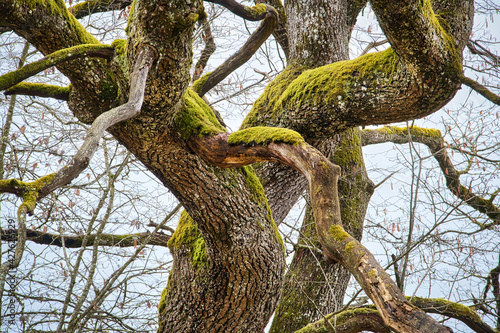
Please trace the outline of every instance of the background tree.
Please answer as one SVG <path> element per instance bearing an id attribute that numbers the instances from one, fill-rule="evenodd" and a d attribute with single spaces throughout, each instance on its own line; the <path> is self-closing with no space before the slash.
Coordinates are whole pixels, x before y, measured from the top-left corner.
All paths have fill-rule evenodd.
<path id="1" fill-rule="evenodd" d="M 160 331 L 262 331 L 276 306 L 283 281 L 283 294 L 271 330 L 294 331 L 341 307 L 350 271 L 379 310 L 349 310 L 315 325 L 340 330 L 360 329 L 408 331 L 444 331 L 448 330 L 404 299 L 403 294 L 413 244 L 412 231 L 395 256 L 396 286 L 368 250 L 359 244 L 366 208 L 375 186 L 368 180 L 361 152 L 361 144 L 420 142 L 428 146 L 444 174 L 450 192 L 466 204 L 495 221 L 495 195 L 489 201 L 478 192 L 461 185 L 439 132 L 395 128 L 359 131 L 356 126 L 406 121 L 433 113 L 450 100 L 463 82 L 495 101 L 495 97 L 476 82 L 462 77 L 462 50 L 467 44 L 472 23 L 472 3 L 461 1 L 386 4 L 376 1 L 370 3 L 392 48 L 348 61 L 348 43 L 358 15 L 367 2 L 287 1 L 284 8 L 277 0 L 247 8 L 233 1 L 214 1 L 246 20 L 263 21 L 241 49 L 213 71 L 202 77 L 189 89 L 194 24 L 200 21 L 207 47 L 193 71 L 199 77 L 212 47 L 209 21 L 200 2 L 136 2 L 130 7 L 127 40 L 115 40 L 111 46 L 100 44 L 74 18 L 97 12 L 122 8 L 131 2 L 85 2 L 69 9 L 61 0 L 35 3 L 0 2 L 0 25 L 22 37 L 48 57 L 11 75 L 3 75 L 0 85 L 6 92 L 65 99 L 74 115 L 83 123 L 93 123 L 78 153 L 65 167 L 34 182 L 2 181 L 1 189 L 24 198 L 18 210 L 19 229 L 15 265 L 19 265 L 26 238 L 43 243 L 44 234 L 27 232 L 25 217 L 43 197 L 60 190 L 84 171 L 106 129 L 171 191 L 186 209 L 172 238 L 157 233 L 162 223 L 149 235 L 128 235 L 117 242 L 103 231 L 113 209 L 115 180 L 129 164 L 127 158 L 114 168 L 104 153 L 106 182 L 101 201 L 108 200 L 108 208 L 94 231 L 92 213 L 88 230 L 71 240 L 79 247 L 93 246 L 88 282 L 81 292 L 81 301 L 69 302 L 73 291 L 68 292 L 57 327 L 72 331 L 89 327 L 89 319 L 101 326 L 104 317 L 96 315 L 117 280 L 125 270 L 118 269 L 94 292 L 95 298 L 83 307 L 95 274 L 98 244 L 137 246 L 142 238 L 144 244 L 168 244 L 174 259 L 169 281 L 160 301 Z M 270 83 L 245 120 L 242 130 L 229 136 L 221 125 L 220 117 L 200 98 L 250 57 L 273 32 L 286 58 L 286 69 Z M 284 280 L 283 246 L 275 229 L 308 186 L 311 209 L 302 226 L 295 256 Z M 472 312 L 461 312 L 447 303 L 420 302 L 416 305 L 472 323 L 474 330 L 489 330 Z M 54 65 L 71 81 L 69 88 L 19 82 Z M 412 190 L 409 231 L 415 228 L 417 192 Z M 63 244 L 66 237 L 52 235 L 50 244 Z M 477 54 L 494 59 L 491 53 L 475 49 Z M 266 160 L 253 170 L 245 165 Z M 487 285 L 494 287 L 494 269 Z M 38 178 L 19 174 L 18 180 Z M 118 319 L 106 325 L 115 329 Z M 342 168 L 342 173 L 330 162 L 328 158 Z M 79 275 L 74 269 L 71 282 Z M 139 246 L 133 259 L 143 250 Z"/>

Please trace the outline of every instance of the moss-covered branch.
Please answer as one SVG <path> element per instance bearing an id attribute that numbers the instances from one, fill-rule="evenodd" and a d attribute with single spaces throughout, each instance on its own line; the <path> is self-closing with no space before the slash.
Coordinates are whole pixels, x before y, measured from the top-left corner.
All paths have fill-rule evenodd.
<path id="1" fill-rule="evenodd" d="M 148 239 L 147 244 L 152 245 L 162 246 L 166 247 L 171 236 L 159 232 L 152 234 L 149 232 L 137 233 L 120 235 L 108 234 L 101 234 L 98 236 L 94 234 L 86 235 L 63 235 L 47 233 L 35 230 L 28 229 L 26 233 L 26 239 L 39 244 L 52 245 L 60 247 L 73 248 L 77 248 L 93 246 L 97 238 L 99 239 L 98 245 L 101 246 L 126 247 L 135 247 L 139 244 L 142 244 L 145 239 Z M 2 241 L 7 241 L 14 238 L 17 238 L 18 230 L 0 230 L 0 237 Z M 86 244 L 83 241 L 86 236 L 87 238 Z"/>
<path id="2" fill-rule="evenodd" d="M 357 332 L 364 330 L 379 332 L 392 332 L 384 323 L 378 311 L 372 306 L 357 308 L 350 308 L 339 313 L 329 314 L 319 321 L 310 324 L 295 333 L 325 333 L 329 332 L 334 333 L 344 333 Z M 435 299 L 416 297 L 406 297 L 410 302 L 427 313 L 433 313 L 456 319 L 464 323 L 475 332 L 480 333 L 492 333 L 497 332 L 488 325 L 484 323 L 477 313 L 470 307 L 443 299 Z"/>
<path id="3" fill-rule="evenodd" d="M 196 83 L 197 88 L 194 90 L 201 96 L 202 96 L 225 78 L 231 73 L 249 60 L 272 33 L 276 27 L 278 22 L 278 14 L 272 7 L 261 4 L 249 8 L 233 2 L 239 6 L 244 7 L 243 12 L 248 14 L 252 18 L 256 20 L 263 19 L 262 23 L 260 25 L 243 46 L 235 54 L 230 57 L 221 65 L 211 73 L 200 79 L 204 81 Z M 213 1 L 217 3 L 226 2 L 224 1 Z"/>
<path id="4" fill-rule="evenodd" d="M 465 324 L 475 332 L 482 333 L 494 333 L 496 331 L 483 321 L 474 309 L 464 305 L 439 298 L 433 299 L 417 297 L 408 297 L 411 303 L 428 313 L 434 313 L 439 314 L 459 320 Z"/>
<path id="5" fill-rule="evenodd" d="M 116 10 L 121 10 L 128 6 L 132 3 L 132 0 L 90 0 L 81 2 L 67 9 L 78 19 L 82 18 L 89 15 L 96 13 L 111 11 Z"/>
<path id="6" fill-rule="evenodd" d="M 31 96 L 44 97 L 67 101 L 69 100 L 69 96 L 71 89 L 71 85 L 64 87 L 54 85 L 44 84 L 25 82 L 21 82 L 8 89 L 3 93 L 6 95 L 13 95 L 15 94 Z"/>
<path id="7" fill-rule="evenodd" d="M 462 76 L 462 83 L 464 84 L 478 93 L 490 101 L 495 104 L 500 105 L 500 96 L 492 92 L 484 86 L 479 83 L 476 81 L 464 76 Z"/>
<path id="8" fill-rule="evenodd" d="M 384 333 L 388 333 L 392 331 L 385 324 L 378 311 L 372 308 L 352 308 L 344 311 L 338 314 L 331 314 L 327 315 L 322 319 L 314 323 L 312 323 L 297 331 L 294 333 L 356 333 L 362 331 L 368 331 Z"/>
<path id="9" fill-rule="evenodd" d="M 261 161 L 276 161 L 287 165 L 299 171 L 308 179 L 310 196 L 316 223 L 316 231 L 323 247 L 325 257 L 329 260 L 339 262 L 351 272 L 367 294 L 373 301 L 387 326 L 396 331 L 407 332 L 448 332 L 448 330 L 407 301 L 399 289 L 369 251 L 342 228 L 337 182 L 340 175 L 340 168 L 332 163 L 318 151 L 306 143 L 298 145 L 288 142 L 271 142 L 271 139 L 259 137 L 261 132 L 248 130 L 238 139 L 238 134 L 234 134 L 231 145 L 228 141 L 229 134 L 225 133 L 212 136 L 204 136 L 192 135 L 188 141 L 189 147 L 198 155 L 211 164 L 222 167 L 231 167 L 242 166 Z M 257 142 L 262 142 L 268 144 L 260 144 L 248 145 Z M 268 134 L 273 132 L 263 132 Z"/>
<path id="10" fill-rule="evenodd" d="M 23 182 L 16 179 L 12 179 L 0 180 L 0 193 L 11 193 L 23 198 L 23 202 L 20 208 L 24 206 L 28 209 L 27 211 L 31 213 L 33 210 L 41 190 L 45 187 L 49 185 L 55 178 L 55 174 L 49 174 L 35 181 L 31 182 Z"/>
<path id="11" fill-rule="evenodd" d="M 112 46 L 99 44 L 86 44 L 84 45 L 80 45 L 57 51 L 36 62 L 27 65 L 15 71 L 0 76 L 0 91 L 4 90 L 13 86 L 32 76 L 37 74 L 44 70 L 66 61 L 82 57 L 92 57 L 111 58 L 115 49 Z"/>
<path id="12" fill-rule="evenodd" d="M 376 129 L 366 129 L 362 131 L 362 141 L 363 145 L 391 142 L 398 144 L 403 144 L 411 141 L 424 144 L 428 147 L 433 156 L 437 161 L 445 179 L 447 187 L 452 193 L 474 209 L 486 215 L 492 220 L 492 224 L 496 225 L 500 224 L 500 208 L 495 205 L 492 201 L 484 198 L 472 192 L 472 190 L 464 186 L 460 181 L 460 172 L 454 166 L 451 159 L 447 153 L 444 140 L 440 131 L 435 129 L 428 129 L 416 127 L 407 128 L 393 127 L 383 127 Z M 485 228 L 490 227 L 491 224 L 479 226 Z"/>

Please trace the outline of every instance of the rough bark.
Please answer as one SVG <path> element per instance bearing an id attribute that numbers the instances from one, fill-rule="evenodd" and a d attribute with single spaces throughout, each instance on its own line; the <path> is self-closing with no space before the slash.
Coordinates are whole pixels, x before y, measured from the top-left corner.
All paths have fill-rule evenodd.
<path id="1" fill-rule="evenodd" d="M 72 81 L 69 107 L 80 120 L 92 123 L 114 107 L 135 99 L 128 92 L 134 88 L 131 75 L 141 49 L 154 50 L 156 60 L 150 69 L 139 115 L 115 125 L 108 130 L 171 190 L 186 210 L 169 244 L 174 260 L 172 271 L 160 303 L 160 332 L 226 332 L 235 331 L 262 332 L 275 308 L 283 281 L 284 259 L 283 248 L 263 189 L 251 167 L 228 169 L 260 161 L 278 161 L 295 168 L 307 177 L 318 236 L 326 257 L 341 264 L 351 272 L 375 304 L 385 324 L 393 330 L 404 332 L 442 332 L 447 330 L 407 302 L 395 285 L 369 252 L 341 227 L 349 221 L 342 222 L 337 184 L 340 170 L 317 151 L 292 135 L 295 141 L 280 136 L 291 132 L 257 129 L 267 133 L 278 134 L 267 142 L 228 142 L 227 135 L 208 106 L 188 86 L 192 56 L 191 43 L 194 24 L 205 15 L 200 1 L 176 1 L 155 0 L 133 2 L 127 41 L 114 41 L 115 54 L 112 61 L 88 58 L 81 58 L 57 64 L 57 68 Z M 352 60 L 326 64 L 347 58 L 347 43 L 353 19 L 365 2 L 298 1 L 287 1 L 285 8 L 290 64 L 280 76 L 269 85 L 245 122 L 245 127 L 260 125 L 291 128 L 299 132 L 308 140 L 326 148 L 325 155 L 332 156 L 332 148 L 345 130 L 360 125 L 378 124 L 411 119 L 432 113 L 452 98 L 461 83 L 461 52 L 470 31 L 472 3 L 463 0 L 435 2 L 435 10 L 454 9 L 435 16 L 430 1 L 393 3 L 382 0 L 372 0 L 371 4 L 393 49 Z M 1 0 L 0 5 L 0 26 L 12 28 L 46 55 L 78 45 L 99 43 L 75 20 L 62 0 L 14 1 Z M 293 204 L 294 197 L 279 203 L 278 185 L 287 193 L 301 193 L 306 183 L 286 169 L 266 165 L 258 173 L 265 183 L 271 209 L 283 206 L 275 215 L 282 219 Z M 23 184 L 34 201 L 20 207 L 21 220 L 33 208 L 40 192 L 38 185 L 53 184 L 50 177 L 37 184 Z M 26 190 L 13 183 L 0 183 L 0 190 L 24 195 Z M 306 15 L 318 13 L 319 20 L 308 20 Z M 260 16 L 259 10 L 241 15 Z M 357 161 L 353 166 L 362 172 L 362 164 Z M 234 1 L 216 1 L 231 6 Z M 348 195 L 360 190 L 358 185 Z"/>
<path id="2" fill-rule="evenodd" d="M 309 208 L 302 225 L 295 254 L 290 267 L 285 277 L 285 282 L 281 299 L 276 312 L 272 327 L 270 332 L 293 332 L 324 317 L 325 315 L 339 310 L 343 304 L 345 292 L 351 275 L 346 268 L 337 263 L 327 262 L 324 257 L 312 249 L 321 249 L 321 244 L 316 233 L 316 226 L 312 212 Z M 344 223 L 346 230 L 358 240 L 361 240 L 365 214 L 372 191 L 371 183 L 367 177 L 362 154 L 358 129 L 351 129 L 342 134 L 340 142 L 335 144 L 335 152 L 332 159 L 335 163 L 342 166 L 342 174 L 340 178 L 338 187 L 342 222 Z"/>

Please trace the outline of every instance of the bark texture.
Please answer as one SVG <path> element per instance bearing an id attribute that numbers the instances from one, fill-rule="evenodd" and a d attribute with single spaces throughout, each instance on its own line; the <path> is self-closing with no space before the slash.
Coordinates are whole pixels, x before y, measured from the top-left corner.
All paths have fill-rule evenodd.
<path id="1" fill-rule="evenodd" d="M 161 296 L 159 316 L 160 332 L 262 332 L 276 307 L 284 279 L 284 248 L 273 217 L 280 223 L 298 198 L 308 187 L 315 219 L 305 220 L 301 242 L 318 237 L 312 244 L 322 250 L 326 259 L 337 264 L 321 263 L 322 271 L 312 271 L 311 252 L 299 250 L 286 278 L 287 284 L 273 330 L 288 332 L 333 310 L 340 304 L 349 271 L 372 299 L 384 324 L 374 317 L 366 317 L 373 327 L 401 332 L 444 332 L 448 330 L 410 304 L 368 250 L 359 243 L 364 215 L 371 191 L 364 169 L 357 126 L 407 120 L 433 113 L 452 98 L 462 82 L 461 53 L 472 27 L 472 0 L 403 1 L 371 0 L 371 5 L 393 48 L 347 61 L 348 40 L 357 15 L 367 2 L 341 0 L 287 1 L 283 7 L 278 0 L 265 1 L 276 9 L 260 4 L 254 7 L 245 7 L 232 0 L 213 0 L 247 19 L 265 19 L 262 25 L 265 34 L 256 33 L 258 44 L 270 34 L 269 27 L 278 29 L 274 31 L 289 60 L 288 66 L 265 90 L 246 119 L 243 130 L 229 136 L 208 105 L 189 87 L 192 59 L 192 40 L 195 23 L 205 18 L 202 0 L 180 1 L 152 0 L 132 2 L 126 40 L 112 42 L 114 54 L 110 60 L 87 57 L 58 62 L 56 66 L 73 83 L 67 102 L 77 118 L 104 130 L 101 120 L 118 110 L 133 110 L 108 130 L 171 190 L 185 208 L 177 229 L 168 242 L 174 261 L 168 284 Z M 0 0 L 0 27 L 7 27 L 26 39 L 46 56 L 68 48 L 100 43 L 86 31 L 66 7 L 63 0 Z M 52 182 L 54 174 L 31 183 L 0 182 L 0 190 L 27 197 L 19 211 L 23 220 L 39 198 L 65 182 Z M 300 307 L 296 281 L 301 281 L 315 298 L 304 317 L 292 316 L 293 324 L 281 326 L 289 312 Z M 318 287 L 324 279 L 342 281 L 334 292 Z M 136 84 L 136 71 L 148 73 L 143 88 Z M 259 179 L 249 163 L 264 162 L 258 169 Z M 146 49 L 148 64 L 140 62 Z M 98 135 L 89 131 L 93 144 Z M 292 276 L 300 269 L 300 280 Z"/>

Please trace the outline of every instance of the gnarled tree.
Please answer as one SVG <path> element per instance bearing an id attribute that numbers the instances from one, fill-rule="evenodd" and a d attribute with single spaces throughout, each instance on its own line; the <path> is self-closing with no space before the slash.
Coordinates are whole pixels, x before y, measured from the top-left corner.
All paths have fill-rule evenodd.
<path id="1" fill-rule="evenodd" d="M 272 332 L 293 332 L 341 308 L 349 276 L 353 276 L 377 308 L 344 313 L 337 331 L 369 330 L 405 332 L 446 332 L 451 331 L 409 301 L 361 241 L 365 211 L 375 186 L 366 176 L 361 145 L 373 143 L 384 134 L 384 141 L 405 140 L 398 135 L 404 130 L 386 130 L 377 136 L 358 127 L 406 121 L 430 115 L 449 102 L 463 83 L 474 86 L 463 74 L 462 53 L 470 37 L 474 12 L 472 0 L 369 1 L 391 48 L 349 60 L 348 44 L 357 16 L 368 1 L 289 0 L 283 5 L 279 0 L 258 1 L 252 8 L 231 0 L 206 1 L 225 7 L 243 20 L 262 21 L 243 47 L 212 72 L 205 74 L 191 86 L 193 32 L 197 21 L 205 25 L 207 46 L 212 39 L 202 1 L 151 0 L 147 1 L 87 1 L 69 9 L 62 0 L 0 0 L 0 27 L 23 37 L 46 57 L 0 78 L 0 88 L 8 94 L 25 94 L 65 100 L 77 119 L 91 125 L 84 143 L 71 162 L 57 172 L 27 183 L 14 179 L 0 181 L 0 190 L 24 198 L 18 210 L 16 265 L 20 263 L 26 239 L 43 242 L 43 236 L 26 231 L 26 215 L 35 211 L 36 203 L 61 186 L 67 185 L 86 168 L 106 129 L 174 194 L 184 208 L 176 231 L 167 242 L 175 262 L 159 304 L 159 332 L 262 332 L 276 309 Z M 202 96 L 249 59 L 272 33 L 285 53 L 287 65 L 258 98 L 239 131 L 230 134 Z M 119 8 L 130 5 L 127 39 L 103 46 L 74 18 Z M 284 246 L 277 228 L 302 193 L 307 190 L 312 205 L 302 228 L 299 246 L 289 270 L 285 273 Z M 72 82 L 69 88 L 23 83 L 23 79 L 54 66 Z M 480 211 L 495 216 L 496 212 L 467 190 L 452 173 L 447 173 L 451 191 Z M 442 168 L 447 168 L 440 137 L 416 136 L 431 149 Z M 69 322 L 61 321 L 58 330 L 76 331 L 80 318 L 74 315 Z M 323 321 L 303 330 L 336 329 L 326 316 Z M 319 265 L 309 248 L 322 249 Z M 205 60 L 196 66 L 196 77 L 203 69 Z M 325 281 L 335 281 L 335 290 L 329 290 Z M 148 242 L 165 242 L 162 236 Z M 3 266 L 2 277 L 9 268 Z"/>

